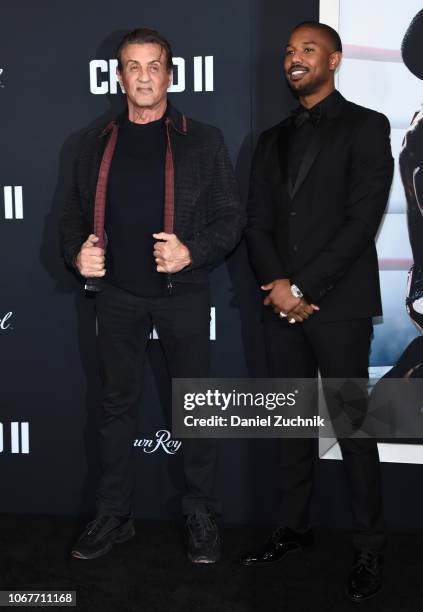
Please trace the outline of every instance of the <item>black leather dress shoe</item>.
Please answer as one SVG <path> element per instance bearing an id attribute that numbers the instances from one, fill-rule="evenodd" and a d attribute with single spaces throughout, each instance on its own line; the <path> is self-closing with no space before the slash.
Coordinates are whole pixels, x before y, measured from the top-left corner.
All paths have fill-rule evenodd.
<path id="1" fill-rule="evenodd" d="M 241 556 L 240 560 L 243 565 L 248 566 L 261 566 L 270 565 L 283 559 L 290 552 L 310 550 L 314 548 L 314 537 L 311 529 L 304 533 L 299 533 L 287 528 L 279 528 L 273 532 L 271 536 L 261 550 L 247 554 Z"/>
<path id="2" fill-rule="evenodd" d="M 349 599 L 355 602 L 362 602 L 374 596 L 382 588 L 383 555 L 379 552 L 370 550 L 356 550 L 354 554 L 354 560 L 352 569 L 347 584 L 346 593 Z"/>

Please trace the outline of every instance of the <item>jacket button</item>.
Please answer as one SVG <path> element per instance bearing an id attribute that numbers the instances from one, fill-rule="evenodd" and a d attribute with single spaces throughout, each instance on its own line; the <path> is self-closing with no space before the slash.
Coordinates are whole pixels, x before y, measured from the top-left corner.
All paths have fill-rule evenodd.
<path id="1" fill-rule="evenodd" d="M 296 211 L 290 211 L 290 215 L 292 216 L 296 216 L 297 212 L 296 214 Z"/>
<path id="2" fill-rule="evenodd" d="M 293 251 L 296 252 L 298 251 L 298 247 L 295 243 L 293 246 Z"/>

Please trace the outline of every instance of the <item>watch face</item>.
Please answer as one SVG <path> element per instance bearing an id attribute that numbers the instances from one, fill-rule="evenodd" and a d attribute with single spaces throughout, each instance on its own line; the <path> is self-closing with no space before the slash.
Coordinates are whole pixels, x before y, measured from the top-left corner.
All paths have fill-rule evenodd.
<path id="1" fill-rule="evenodd" d="M 292 285 L 291 287 L 291 291 L 294 297 L 303 297 L 303 295 L 301 291 L 296 285 Z"/>

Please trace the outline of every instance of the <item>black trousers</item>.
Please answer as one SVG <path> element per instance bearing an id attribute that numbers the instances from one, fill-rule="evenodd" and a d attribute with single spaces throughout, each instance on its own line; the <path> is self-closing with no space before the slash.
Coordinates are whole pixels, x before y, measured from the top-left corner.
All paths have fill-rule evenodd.
<path id="1" fill-rule="evenodd" d="M 102 420 L 100 432 L 102 474 L 97 492 L 97 513 L 123 515 L 131 512 L 131 499 L 134 485 L 131 464 L 131 457 L 135 432 L 136 407 L 140 398 L 144 358 L 149 337 L 154 324 L 164 351 L 170 377 L 209 377 L 210 294 L 208 288 L 189 294 L 148 299 L 139 297 L 106 284 L 104 290 L 96 296 L 96 308 L 98 323 L 98 349 L 103 390 L 102 405 Z M 199 509 L 217 513 L 221 511 L 219 501 L 212 496 L 216 462 L 216 445 L 212 439 L 185 439 L 182 445 L 186 492 L 182 501 L 182 512 L 187 515 Z"/>
<path id="2" fill-rule="evenodd" d="M 345 321 L 321 322 L 316 314 L 304 323 L 290 324 L 267 309 L 264 315 L 264 325 L 267 356 L 271 376 L 281 378 L 315 378 L 319 370 L 322 378 L 368 378 L 369 351 L 373 326 L 370 318 Z M 359 548 L 382 549 L 386 540 L 382 515 L 381 480 L 377 441 L 366 438 L 345 438 L 339 440 L 348 487 L 350 492 L 353 516 L 353 544 Z M 316 439 L 283 439 L 280 443 L 280 480 L 282 497 L 278 520 L 279 524 L 301 532 L 310 527 L 310 507 L 312 488 L 313 465 L 316 455 Z"/>

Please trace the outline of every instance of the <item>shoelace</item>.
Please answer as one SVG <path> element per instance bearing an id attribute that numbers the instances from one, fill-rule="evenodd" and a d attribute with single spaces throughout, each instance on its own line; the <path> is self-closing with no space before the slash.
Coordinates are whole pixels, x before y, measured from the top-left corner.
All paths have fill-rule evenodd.
<path id="1" fill-rule="evenodd" d="M 378 569 L 378 555 L 374 551 L 366 550 L 360 550 L 355 559 L 354 566 L 359 569 L 363 568 L 371 573 L 376 574 Z"/>
<path id="2" fill-rule="evenodd" d="M 110 518 L 109 516 L 103 515 L 94 520 L 90 523 L 89 523 L 87 527 L 87 531 L 86 535 L 89 536 L 95 536 L 98 532 L 106 523 Z"/>
<path id="3" fill-rule="evenodd" d="M 190 516 L 187 522 L 187 526 L 195 542 L 205 542 L 209 540 L 216 532 L 216 526 L 209 514 L 201 512 L 197 512 Z"/>

